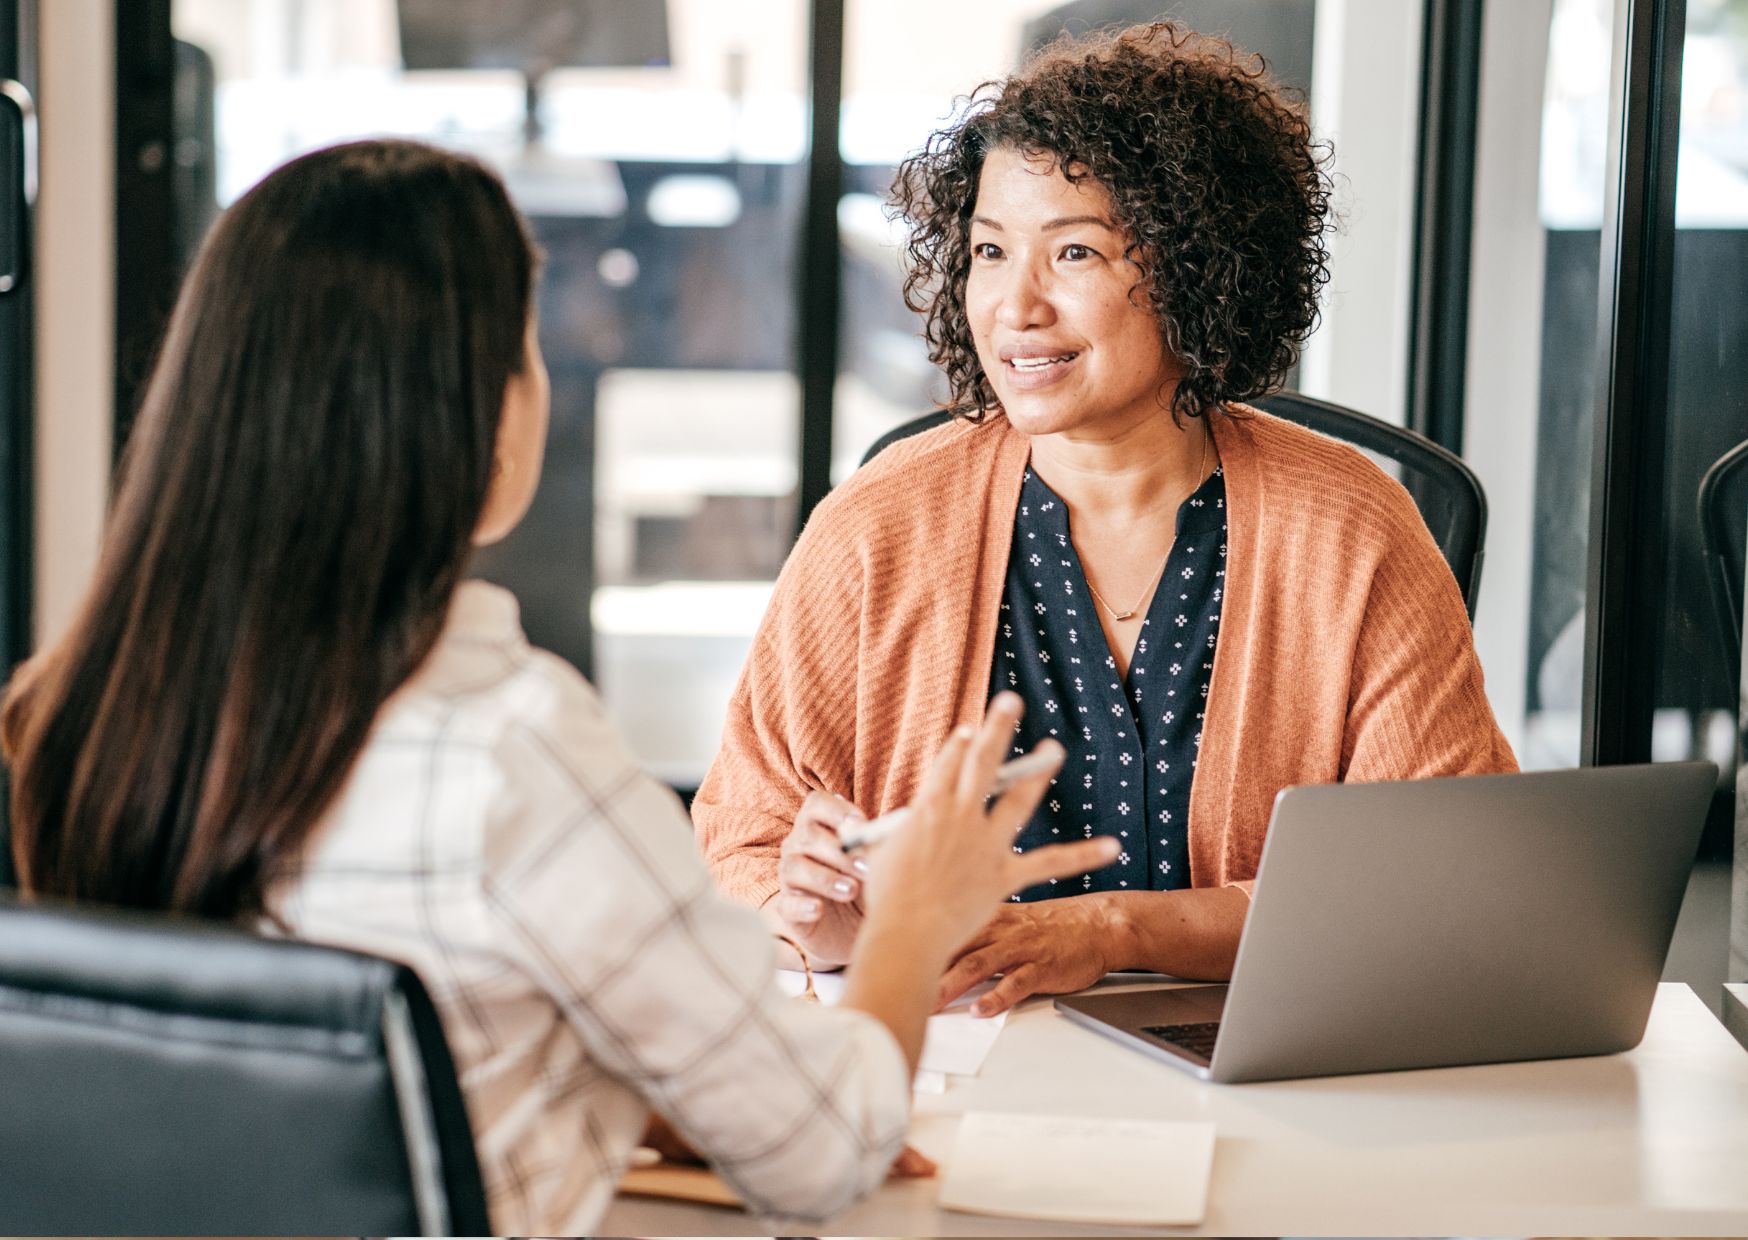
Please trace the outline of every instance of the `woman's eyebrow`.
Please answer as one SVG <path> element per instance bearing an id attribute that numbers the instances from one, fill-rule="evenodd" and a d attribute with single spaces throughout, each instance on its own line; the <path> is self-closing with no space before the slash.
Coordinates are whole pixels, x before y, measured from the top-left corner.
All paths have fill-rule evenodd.
<path id="1" fill-rule="evenodd" d="M 1041 231 L 1052 231 L 1067 227 L 1089 224 L 1112 231 L 1116 231 L 1116 226 L 1106 219 L 1095 215 L 1079 215 L 1052 219 L 1043 225 Z"/>
<path id="2" fill-rule="evenodd" d="M 1052 219 L 1043 224 L 1039 231 L 1050 232 L 1073 226 L 1089 224 L 1111 231 L 1118 231 L 1116 226 L 1105 218 L 1094 215 L 1078 215 Z M 1004 231 L 1003 226 L 995 220 L 979 215 L 974 215 L 971 219 L 971 223 L 998 232 Z"/>

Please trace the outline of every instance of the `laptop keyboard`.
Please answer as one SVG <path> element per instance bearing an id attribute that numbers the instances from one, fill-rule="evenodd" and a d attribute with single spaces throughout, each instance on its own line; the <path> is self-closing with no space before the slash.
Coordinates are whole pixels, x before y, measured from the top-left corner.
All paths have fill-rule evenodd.
<path id="1" fill-rule="evenodd" d="M 1210 1061 L 1220 1022 L 1206 1022 L 1142 1027 L 1142 1032 L 1159 1040 L 1187 1050 L 1205 1060 Z"/>

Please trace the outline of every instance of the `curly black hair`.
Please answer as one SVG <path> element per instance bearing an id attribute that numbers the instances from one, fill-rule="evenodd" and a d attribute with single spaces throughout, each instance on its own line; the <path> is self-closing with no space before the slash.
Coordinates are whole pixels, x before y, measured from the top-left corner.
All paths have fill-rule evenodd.
<path id="1" fill-rule="evenodd" d="M 893 211 L 910 223 L 905 303 L 924 316 L 930 358 L 947 373 L 954 413 L 978 422 L 999 405 L 976 354 L 966 308 L 970 225 L 985 157 L 998 146 L 1052 159 L 1071 181 L 1090 178 L 1111 193 L 1117 223 L 1129 238 L 1125 256 L 1136 268 L 1168 349 L 1186 368 L 1170 400 L 1173 419 L 1203 416 L 1223 404 L 1263 394 L 1280 386 L 1318 320 L 1317 296 L 1329 277 L 1326 238 L 1332 191 L 1329 144 L 1312 139 L 1302 97 L 1271 80 L 1261 59 L 1167 21 L 1089 38 L 1064 37 L 1042 51 L 1019 74 L 977 87 L 953 124 L 932 134 L 922 150 L 901 163 L 893 187 Z"/>

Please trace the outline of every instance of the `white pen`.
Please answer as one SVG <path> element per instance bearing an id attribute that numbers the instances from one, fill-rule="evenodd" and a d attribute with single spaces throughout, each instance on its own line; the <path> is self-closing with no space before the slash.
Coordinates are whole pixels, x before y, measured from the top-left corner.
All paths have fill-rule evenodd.
<path id="1" fill-rule="evenodd" d="M 884 840 L 907 822 L 912 810 L 907 806 L 894 810 L 870 820 L 865 820 L 842 827 L 838 832 L 840 846 L 846 853 L 866 848 Z M 1060 753 L 1034 751 L 998 767 L 990 793 L 991 797 L 999 796 L 1023 779 L 1055 770 L 1061 761 Z"/>

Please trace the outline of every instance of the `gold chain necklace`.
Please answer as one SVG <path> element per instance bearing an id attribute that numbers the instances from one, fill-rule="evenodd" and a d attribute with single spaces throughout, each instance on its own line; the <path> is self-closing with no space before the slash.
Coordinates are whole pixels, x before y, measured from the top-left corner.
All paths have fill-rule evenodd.
<path id="1" fill-rule="evenodd" d="M 1143 603 L 1151 596 L 1160 581 L 1169 562 L 1169 548 L 1157 574 L 1134 605 L 1126 609 L 1115 608 L 1104 599 L 1093 585 L 1089 577 L 1084 578 L 1089 590 L 1094 598 L 1111 616 L 1114 622 L 1124 622 L 1134 617 Z M 1202 483 L 1205 469 L 1211 429 L 1204 422 L 1204 441 L 1198 467 L 1197 481 L 1192 488 L 1191 495 Z"/>

